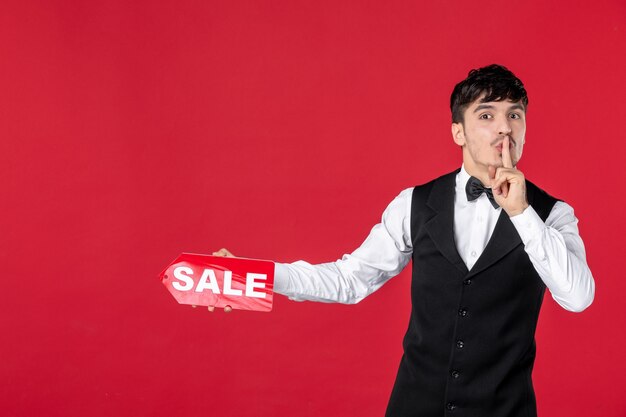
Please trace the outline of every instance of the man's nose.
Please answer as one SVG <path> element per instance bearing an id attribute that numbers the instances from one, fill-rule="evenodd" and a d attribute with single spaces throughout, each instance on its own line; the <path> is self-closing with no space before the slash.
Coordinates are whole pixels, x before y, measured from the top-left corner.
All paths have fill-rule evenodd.
<path id="1" fill-rule="evenodd" d="M 502 136 L 509 135 L 510 135 L 512 131 L 509 118 L 508 117 L 505 117 L 501 118 L 498 124 L 498 134 Z"/>

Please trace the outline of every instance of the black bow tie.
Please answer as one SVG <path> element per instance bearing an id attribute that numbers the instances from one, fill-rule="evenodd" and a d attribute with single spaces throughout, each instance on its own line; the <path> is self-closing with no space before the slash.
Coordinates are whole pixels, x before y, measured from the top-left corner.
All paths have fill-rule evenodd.
<path id="1" fill-rule="evenodd" d="M 491 188 L 484 187 L 480 180 L 472 176 L 471 176 L 467 183 L 465 188 L 466 194 L 468 201 L 472 201 L 478 198 L 484 192 L 487 196 L 492 205 L 495 209 L 500 208 L 494 197 Z"/>

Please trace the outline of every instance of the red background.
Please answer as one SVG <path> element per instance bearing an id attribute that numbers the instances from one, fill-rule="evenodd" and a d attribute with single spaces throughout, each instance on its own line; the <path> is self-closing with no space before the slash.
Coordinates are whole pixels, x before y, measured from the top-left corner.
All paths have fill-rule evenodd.
<path id="1" fill-rule="evenodd" d="M 525 83 L 530 95 L 526 148 L 519 167 L 531 180 L 575 207 L 597 288 L 595 303 L 581 315 L 564 311 L 547 295 L 537 331 L 538 351 L 534 377 L 541 416 L 625 416 L 624 254 L 624 75 L 626 71 L 626 4 L 619 0 L 585 2 L 335 1 L 115 1 L 3 1 L 0 11 L 0 263 L 4 269 L 0 322 L 0 410 L 4 416 L 202 416 L 382 416 L 393 384 L 410 307 L 408 269 L 358 306 L 295 303 L 277 296 L 272 313 L 235 312 L 228 315 L 178 305 L 156 276 L 179 252 L 210 252 L 224 246 L 241 256 L 287 261 L 303 259 L 313 262 L 335 260 L 361 243 L 388 203 L 401 190 L 457 168 L 462 158 L 450 135 L 449 93 L 471 68 L 497 62 L 509 66 Z"/>

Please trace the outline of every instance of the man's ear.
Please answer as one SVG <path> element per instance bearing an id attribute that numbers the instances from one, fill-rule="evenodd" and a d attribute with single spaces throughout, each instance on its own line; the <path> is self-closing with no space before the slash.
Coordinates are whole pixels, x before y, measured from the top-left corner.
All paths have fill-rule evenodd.
<path id="1" fill-rule="evenodd" d="M 463 124 L 461 123 L 452 123 L 451 128 L 453 139 L 456 144 L 460 146 L 464 146 L 465 144 L 465 137 L 464 133 Z"/>

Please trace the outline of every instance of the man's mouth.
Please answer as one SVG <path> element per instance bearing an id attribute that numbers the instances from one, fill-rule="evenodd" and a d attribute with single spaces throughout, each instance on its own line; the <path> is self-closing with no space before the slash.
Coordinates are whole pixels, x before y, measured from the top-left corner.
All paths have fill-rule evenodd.
<path id="1" fill-rule="evenodd" d="M 501 141 L 494 147 L 498 150 L 497 151 L 501 153 L 503 148 L 503 141 Z M 509 138 L 509 149 L 513 149 L 515 145 L 515 141 L 513 139 Z"/>

